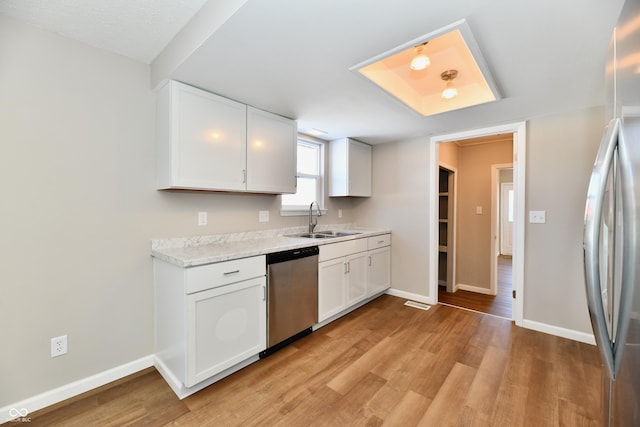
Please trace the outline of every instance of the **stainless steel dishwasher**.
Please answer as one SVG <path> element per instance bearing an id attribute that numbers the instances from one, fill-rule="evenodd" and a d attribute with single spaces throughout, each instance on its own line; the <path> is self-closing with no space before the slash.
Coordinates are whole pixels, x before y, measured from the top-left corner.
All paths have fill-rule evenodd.
<path id="1" fill-rule="evenodd" d="M 298 249 L 267 254 L 266 258 L 267 266 L 267 344 L 267 349 L 260 354 L 261 358 L 267 356 L 303 336 L 311 333 L 311 327 L 318 322 L 318 256 L 319 250 L 317 246 L 312 246 Z"/>

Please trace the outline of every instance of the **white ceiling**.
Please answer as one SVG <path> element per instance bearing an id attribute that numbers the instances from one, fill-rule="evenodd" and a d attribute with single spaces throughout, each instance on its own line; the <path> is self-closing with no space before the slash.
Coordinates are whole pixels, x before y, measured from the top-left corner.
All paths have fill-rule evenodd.
<path id="1" fill-rule="evenodd" d="M 301 131 L 312 127 L 328 131 L 328 139 L 347 136 L 371 143 L 379 143 L 420 136 L 445 133 L 522 120 L 535 116 L 604 104 L 604 71 L 608 41 L 624 0 L 540 0 L 533 2 L 506 0 L 448 0 L 444 2 L 421 0 L 248 0 L 214 32 L 183 55 L 187 59 L 164 75 L 297 120 Z M 499 101 L 423 118 L 375 86 L 349 71 L 352 66 L 461 19 L 466 19 L 503 97 Z M 79 40 L 154 65 L 152 60 L 206 0 L 0 0 L 0 12 Z M 221 4 L 228 0 L 208 0 Z"/>
<path id="2" fill-rule="evenodd" d="M 0 13 L 25 21 L 31 24 L 83 42 L 87 44 L 132 58 L 145 63 L 150 63 L 203 5 L 208 0 L 0 0 Z"/>

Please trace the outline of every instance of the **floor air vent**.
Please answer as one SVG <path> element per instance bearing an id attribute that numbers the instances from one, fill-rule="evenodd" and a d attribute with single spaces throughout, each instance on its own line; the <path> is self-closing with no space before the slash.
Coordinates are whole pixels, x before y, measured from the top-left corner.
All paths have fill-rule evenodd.
<path id="1" fill-rule="evenodd" d="M 428 310 L 432 307 L 429 305 L 417 302 L 411 301 L 407 301 L 403 304 L 406 306 L 407 306 L 424 310 Z"/>

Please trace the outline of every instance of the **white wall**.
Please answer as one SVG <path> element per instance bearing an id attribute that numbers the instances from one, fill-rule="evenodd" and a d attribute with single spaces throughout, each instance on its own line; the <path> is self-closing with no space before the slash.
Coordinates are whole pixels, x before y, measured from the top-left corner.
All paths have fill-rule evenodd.
<path id="1" fill-rule="evenodd" d="M 401 291 L 426 297 L 429 293 L 429 272 L 428 257 L 431 238 L 429 234 L 429 186 L 437 184 L 431 182 L 427 165 L 431 161 L 429 151 L 429 138 L 425 137 L 390 144 L 376 145 L 373 149 L 373 180 L 372 185 L 373 197 L 354 201 L 355 215 L 359 223 L 371 226 L 387 227 L 392 230 L 392 287 Z"/>
<path id="2" fill-rule="evenodd" d="M 0 354 L 0 407 L 153 354 L 152 270 L 149 239 L 276 228 L 306 224 L 307 217 L 280 217 L 278 196 L 195 192 L 161 192 L 154 190 L 155 160 L 155 96 L 150 90 L 148 66 L 116 55 L 110 54 L 0 16 L 0 181 L 2 185 L 0 212 L 0 322 L 4 342 Z M 320 218 L 320 223 L 351 222 L 353 217 L 350 200 L 331 199 L 327 201 L 328 215 Z M 69 354 L 50 359 L 50 337 L 68 334 Z M 209 211 L 209 226 L 197 227 L 197 211 Z M 270 223 L 258 223 L 258 210 L 270 210 Z M 343 219 L 337 220 L 337 208 L 343 209 Z"/>
<path id="3" fill-rule="evenodd" d="M 587 110 L 532 119 L 528 125 L 526 210 L 546 210 L 546 224 L 527 224 L 525 248 L 525 284 L 524 315 L 525 319 L 587 333 L 591 333 L 584 288 L 582 237 L 585 202 L 589 179 L 605 123 L 604 108 L 595 108 Z"/>

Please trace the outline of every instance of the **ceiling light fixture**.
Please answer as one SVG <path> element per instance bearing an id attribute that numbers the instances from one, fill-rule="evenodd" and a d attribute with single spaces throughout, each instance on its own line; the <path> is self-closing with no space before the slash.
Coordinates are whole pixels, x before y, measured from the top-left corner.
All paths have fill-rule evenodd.
<path id="1" fill-rule="evenodd" d="M 446 100 L 450 100 L 458 95 L 458 91 L 453 85 L 453 80 L 457 77 L 458 71 L 456 70 L 448 70 L 441 73 L 441 77 L 445 82 L 445 88 L 442 93 L 442 98 Z"/>
<path id="2" fill-rule="evenodd" d="M 429 42 L 426 42 L 415 47 L 415 55 L 412 60 L 410 65 L 410 69 L 418 71 L 426 69 L 430 64 L 430 60 L 428 56 L 423 53 L 424 47 Z"/>

